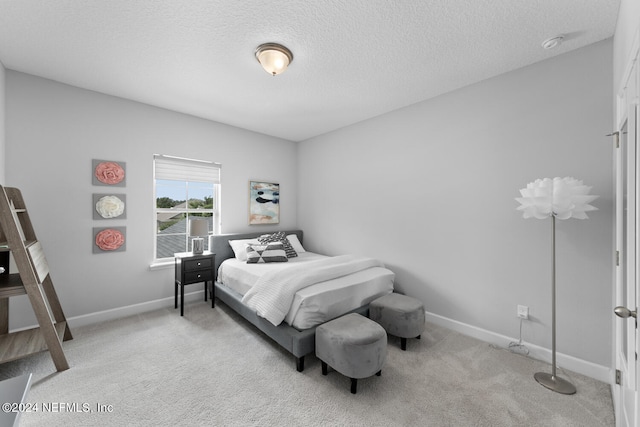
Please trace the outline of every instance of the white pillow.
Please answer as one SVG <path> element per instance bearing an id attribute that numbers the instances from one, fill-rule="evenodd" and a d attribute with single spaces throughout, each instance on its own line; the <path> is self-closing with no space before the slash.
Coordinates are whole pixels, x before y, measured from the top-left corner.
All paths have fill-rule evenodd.
<path id="1" fill-rule="evenodd" d="M 306 252 L 299 240 L 297 235 L 295 234 L 291 234 L 286 236 L 296 253 L 301 253 Z"/>
<path id="2" fill-rule="evenodd" d="M 261 244 L 257 239 L 240 239 L 238 240 L 229 240 L 229 243 L 235 255 L 234 257 L 240 261 L 247 261 L 246 247 L 253 244 Z"/>

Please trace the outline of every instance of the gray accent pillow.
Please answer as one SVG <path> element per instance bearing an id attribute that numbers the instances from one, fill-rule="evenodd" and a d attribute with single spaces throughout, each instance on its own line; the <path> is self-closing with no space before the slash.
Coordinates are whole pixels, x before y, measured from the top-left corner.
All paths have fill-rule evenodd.
<path id="1" fill-rule="evenodd" d="M 264 244 L 272 242 L 278 242 L 283 244 L 287 259 L 288 258 L 297 257 L 297 252 L 293 248 L 291 244 L 287 238 L 285 232 L 278 232 L 268 235 L 260 236 L 258 239 L 259 242 Z"/>
<path id="2" fill-rule="evenodd" d="M 283 262 L 287 262 L 288 260 L 282 243 L 278 242 L 269 243 L 260 245 L 249 245 L 246 247 L 247 263 L 260 263 Z"/>

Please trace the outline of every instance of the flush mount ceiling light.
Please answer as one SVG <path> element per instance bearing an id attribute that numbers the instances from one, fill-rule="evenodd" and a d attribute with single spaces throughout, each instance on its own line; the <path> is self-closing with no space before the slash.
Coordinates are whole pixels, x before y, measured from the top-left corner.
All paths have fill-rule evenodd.
<path id="1" fill-rule="evenodd" d="M 255 54 L 257 60 L 268 73 L 274 76 L 285 71 L 293 59 L 293 54 L 287 47 L 274 43 L 266 43 L 257 47 Z"/>
<path id="2" fill-rule="evenodd" d="M 546 40 L 542 43 L 542 47 L 547 50 L 555 48 L 560 45 L 563 41 L 564 40 L 564 36 L 560 35 Z"/>

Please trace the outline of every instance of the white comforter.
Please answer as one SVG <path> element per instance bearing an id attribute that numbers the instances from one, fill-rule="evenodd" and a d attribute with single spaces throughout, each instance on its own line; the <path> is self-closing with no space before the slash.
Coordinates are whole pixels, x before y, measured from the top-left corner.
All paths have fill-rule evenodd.
<path id="1" fill-rule="evenodd" d="M 259 278 L 255 285 L 244 295 L 242 302 L 249 307 L 255 309 L 257 314 L 277 326 L 284 320 L 290 307 L 296 292 L 314 284 L 344 276 L 373 267 L 385 267 L 380 261 L 370 258 L 360 257 L 352 255 L 343 255 L 319 260 L 282 270 L 269 272 Z"/>

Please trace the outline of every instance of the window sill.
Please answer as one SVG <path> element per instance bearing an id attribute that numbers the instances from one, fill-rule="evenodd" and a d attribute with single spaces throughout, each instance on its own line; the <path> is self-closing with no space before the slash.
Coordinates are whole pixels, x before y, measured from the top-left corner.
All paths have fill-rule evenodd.
<path id="1" fill-rule="evenodd" d="M 152 262 L 149 267 L 150 270 L 159 270 L 163 269 L 174 268 L 174 260 L 172 259 L 167 259 L 169 260 L 156 261 Z"/>

